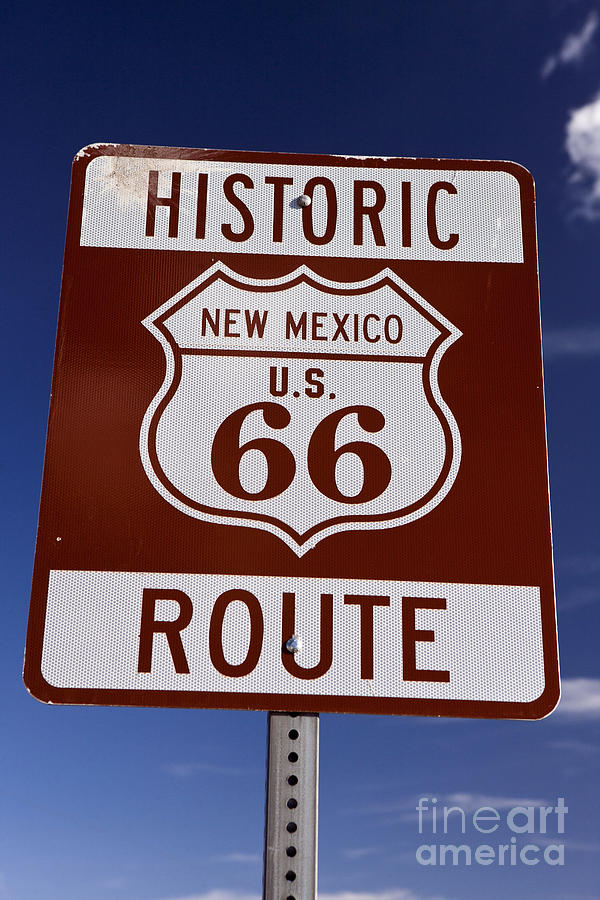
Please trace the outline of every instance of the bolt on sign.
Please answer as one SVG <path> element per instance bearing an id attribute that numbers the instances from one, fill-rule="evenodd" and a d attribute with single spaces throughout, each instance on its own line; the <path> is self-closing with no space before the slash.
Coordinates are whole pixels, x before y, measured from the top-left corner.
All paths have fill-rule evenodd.
<path id="1" fill-rule="evenodd" d="M 105 144 L 84 148 L 74 160 L 60 314 L 25 669 L 27 687 L 47 702 L 539 718 L 553 709 L 559 692 L 545 437 L 533 181 L 528 172 L 514 163 L 389 158 L 385 159 L 172 149 Z"/>

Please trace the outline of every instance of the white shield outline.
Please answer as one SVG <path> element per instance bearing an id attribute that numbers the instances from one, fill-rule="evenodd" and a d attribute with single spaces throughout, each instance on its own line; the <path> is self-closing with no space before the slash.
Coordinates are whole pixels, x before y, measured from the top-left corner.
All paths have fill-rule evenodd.
<path id="1" fill-rule="evenodd" d="M 442 502 L 452 487 L 459 469 L 461 457 L 461 441 L 458 426 L 439 389 L 437 375 L 440 362 L 445 352 L 463 334 L 452 323 L 392 271 L 386 268 L 365 281 L 345 283 L 330 281 L 303 265 L 284 277 L 273 279 L 254 279 L 239 275 L 219 261 L 145 318 L 142 323 L 162 346 L 165 355 L 166 369 L 164 381 L 145 413 L 140 430 L 140 457 L 148 479 L 160 495 L 180 512 L 202 521 L 263 529 L 279 537 L 300 557 L 326 537 L 343 531 L 390 528 L 409 523 L 426 515 Z M 441 336 L 432 343 L 423 364 L 423 382 L 429 404 L 441 424 L 446 439 L 446 454 L 442 472 L 429 499 L 414 508 L 379 516 L 358 515 L 339 517 L 300 535 L 280 520 L 240 511 L 220 510 L 195 504 L 178 491 L 168 480 L 162 471 L 156 452 L 152 452 L 156 428 L 176 389 L 181 373 L 181 353 L 175 341 L 161 322 L 169 312 L 191 294 L 195 295 L 208 283 L 220 277 L 242 288 L 286 288 L 292 281 L 305 280 L 317 288 L 361 293 L 387 282 L 412 301 L 413 305 L 438 327 Z"/>

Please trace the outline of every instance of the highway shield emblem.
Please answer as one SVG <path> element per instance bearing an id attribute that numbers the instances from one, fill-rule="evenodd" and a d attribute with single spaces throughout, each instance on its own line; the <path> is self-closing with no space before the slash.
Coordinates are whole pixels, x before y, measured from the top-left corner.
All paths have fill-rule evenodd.
<path id="1" fill-rule="evenodd" d="M 439 389 L 437 378 L 440 359 L 462 332 L 388 268 L 364 282 L 340 283 L 321 278 L 304 265 L 280 279 L 246 279 L 218 263 L 167 301 L 142 322 L 162 345 L 167 363 L 164 381 L 145 414 L 140 433 L 140 455 L 149 480 L 163 498 L 183 513 L 204 521 L 261 528 L 276 534 L 300 556 L 330 534 L 351 529 L 387 528 L 408 523 L 429 513 L 449 493 L 461 462 L 460 430 Z"/>

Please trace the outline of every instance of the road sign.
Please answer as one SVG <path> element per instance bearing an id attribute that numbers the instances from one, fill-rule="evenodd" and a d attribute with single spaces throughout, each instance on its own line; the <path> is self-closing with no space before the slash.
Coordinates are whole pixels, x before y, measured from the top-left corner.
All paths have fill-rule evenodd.
<path id="1" fill-rule="evenodd" d="M 544 418 L 533 183 L 530 174 L 514 163 L 440 160 L 376 159 L 135 147 L 109 144 L 84 148 L 74 162 L 55 365 L 25 668 L 26 684 L 36 697 L 51 702 L 537 718 L 549 713 L 559 696 Z"/>

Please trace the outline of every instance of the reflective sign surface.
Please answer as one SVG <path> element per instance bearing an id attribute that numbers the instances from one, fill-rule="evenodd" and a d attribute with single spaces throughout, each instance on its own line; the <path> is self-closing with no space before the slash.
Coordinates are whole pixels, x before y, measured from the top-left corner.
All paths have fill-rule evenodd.
<path id="1" fill-rule="evenodd" d="M 559 698 L 542 379 L 533 186 L 530 174 L 513 163 L 299 156 L 99 145 L 82 150 L 75 159 L 25 674 L 34 695 L 51 702 L 216 707 L 537 718 L 548 713 Z"/>

